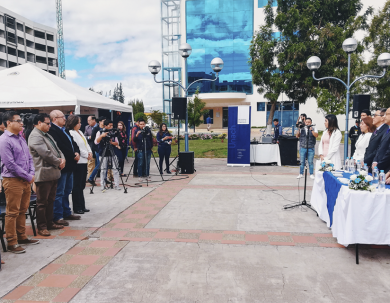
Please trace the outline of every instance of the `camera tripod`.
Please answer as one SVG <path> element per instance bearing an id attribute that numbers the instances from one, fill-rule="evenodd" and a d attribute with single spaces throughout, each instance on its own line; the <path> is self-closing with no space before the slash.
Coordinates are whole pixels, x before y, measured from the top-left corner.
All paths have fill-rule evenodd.
<path id="1" fill-rule="evenodd" d="M 177 159 L 176 166 L 174 166 L 175 170 L 175 175 L 178 175 L 180 171 L 179 161 L 180 145 L 180 120 L 178 120 L 178 152 L 176 157 L 169 163 L 169 168 Z"/>
<path id="2" fill-rule="evenodd" d="M 125 183 L 123 182 L 123 178 L 120 173 L 119 162 L 116 155 L 112 145 L 110 144 L 110 140 L 106 138 L 103 138 L 105 145 L 103 152 L 101 156 L 101 160 L 98 167 L 98 174 L 96 174 L 94 181 L 96 182 L 97 176 L 101 171 L 101 168 L 104 162 L 106 162 L 107 168 L 106 166 L 107 171 L 111 163 L 111 168 L 114 169 L 113 164 L 117 167 L 115 168 L 118 172 L 120 178 L 122 182 L 121 185 L 123 185 L 124 193 L 127 193 L 127 189 Z M 90 194 L 93 194 L 93 190 L 95 186 L 94 184 L 90 190 Z M 109 152 L 108 159 L 105 161 L 106 153 Z M 105 176 L 101 175 L 102 183 L 104 180 Z M 113 188 L 113 184 L 111 182 L 111 189 Z"/>

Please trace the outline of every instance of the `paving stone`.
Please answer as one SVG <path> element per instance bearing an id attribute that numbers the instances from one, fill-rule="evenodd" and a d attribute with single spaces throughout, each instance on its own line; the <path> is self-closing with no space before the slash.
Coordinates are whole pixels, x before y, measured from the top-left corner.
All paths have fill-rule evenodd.
<path id="1" fill-rule="evenodd" d="M 105 265 L 113 258 L 110 256 L 101 256 L 98 260 L 94 262 L 94 265 Z"/>
<path id="2" fill-rule="evenodd" d="M 50 301 L 54 299 L 64 288 L 52 287 L 35 287 L 35 288 L 31 290 L 20 299 L 20 300 L 29 301 Z"/>
<path id="3" fill-rule="evenodd" d="M 88 268 L 88 265 L 74 264 L 64 264 L 63 266 L 54 272 L 54 274 L 61 275 L 79 275 L 83 272 Z"/>
<path id="4" fill-rule="evenodd" d="M 267 236 L 269 237 L 269 241 L 272 242 L 293 242 L 293 239 L 289 236 L 284 236 L 272 235 Z"/>
<path id="5" fill-rule="evenodd" d="M 46 279 L 49 275 L 50 274 L 36 273 L 35 275 L 22 284 L 22 285 L 27 286 L 36 286 L 41 282 Z"/>
<path id="6" fill-rule="evenodd" d="M 82 276 L 80 276 L 69 285 L 69 287 L 74 288 L 83 288 L 92 278 L 92 276 L 84 275 Z"/>
<path id="7" fill-rule="evenodd" d="M 72 260 L 73 255 L 65 255 L 67 254 L 63 255 L 54 261 L 53 263 L 58 264 L 63 264 L 67 263 L 71 258 Z"/>
<path id="8" fill-rule="evenodd" d="M 177 238 L 180 239 L 199 239 L 200 233 L 184 233 L 182 232 L 178 234 Z"/>

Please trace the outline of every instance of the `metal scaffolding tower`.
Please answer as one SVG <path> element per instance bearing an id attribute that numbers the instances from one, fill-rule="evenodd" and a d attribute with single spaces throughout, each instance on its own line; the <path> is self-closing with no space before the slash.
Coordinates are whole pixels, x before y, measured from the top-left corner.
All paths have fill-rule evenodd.
<path id="1" fill-rule="evenodd" d="M 180 9 L 180 0 L 161 0 L 161 16 L 162 52 L 162 80 L 171 80 L 181 82 L 181 58 L 179 52 L 179 48 L 181 37 L 180 24 L 181 20 Z M 180 96 L 180 91 L 178 85 L 166 83 L 163 86 L 163 111 L 169 116 L 169 124 L 171 124 L 171 117 L 170 119 L 172 97 Z"/>
<path id="2" fill-rule="evenodd" d="M 63 31 L 62 10 L 62 0 L 56 0 L 56 14 L 57 26 L 58 38 L 57 36 L 58 42 L 58 62 L 59 74 L 61 78 L 66 79 L 65 70 L 65 64 L 64 43 Z"/>

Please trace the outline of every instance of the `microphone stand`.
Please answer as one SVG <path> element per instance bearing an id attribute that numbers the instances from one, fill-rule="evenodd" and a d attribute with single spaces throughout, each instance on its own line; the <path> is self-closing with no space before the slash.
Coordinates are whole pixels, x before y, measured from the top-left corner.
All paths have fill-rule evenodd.
<path id="1" fill-rule="evenodd" d="M 307 128 L 306 151 L 305 160 L 305 172 L 304 191 L 304 196 L 302 201 L 297 203 L 289 204 L 284 205 L 283 207 L 286 211 L 286 209 L 291 209 L 297 207 L 304 206 L 312 210 L 317 213 L 311 206 L 311 204 L 306 201 L 307 178 L 308 159 L 309 139 L 309 128 L 313 126 L 315 125 L 313 125 L 305 126 L 307 125 L 303 126 Z"/>

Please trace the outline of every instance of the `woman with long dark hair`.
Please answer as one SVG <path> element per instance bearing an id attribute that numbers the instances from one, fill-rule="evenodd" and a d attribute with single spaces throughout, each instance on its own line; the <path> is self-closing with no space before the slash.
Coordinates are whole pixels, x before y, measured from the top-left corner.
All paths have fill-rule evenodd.
<path id="1" fill-rule="evenodd" d="M 86 138 L 80 130 L 81 124 L 81 120 L 79 116 L 75 115 L 70 115 L 67 120 L 65 126 L 69 133 L 73 138 L 80 150 L 80 158 L 77 164 L 73 174 L 73 184 L 72 195 L 73 209 L 74 213 L 79 214 L 83 214 L 90 211 L 86 209 L 84 195 L 83 191 L 85 188 L 87 177 L 87 170 L 88 160 L 92 159 L 92 151 L 88 143 Z"/>
<path id="2" fill-rule="evenodd" d="M 339 149 L 342 137 L 341 131 L 339 130 L 337 118 L 334 114 L 328 114 L 325 118 L 325 127 L 326 129 L 321 137 L 321 141 L 319 147 L 319 153 L 321 161 L 326 160 L 330 160 L 334 164 L 334 168 L 337 170 L 341 169 L 341 159 Z"/>
<path id="3" fill-rule="evenodd" d="M 127 156 L 128 148 L 128 143 L 129 143 L 127 134 L 126 133 L 126 127 L 124 123 L 125 122 L 119 121 L 117 126 L 118 132 L 118 136 L 119 146 L 121 154 L 121 156 L 119 160 L 119 164 L 121 176 L 123 177 L 127 176 L 123 173 L 124 167 L 124 163 Z"/>
<path id="4" fill-rule="evenodd" d="M 161 123 L 159 131 L 157 134 L 158 149 L 159 159 L 160 174 L 163 174 L 163 162 L 165 158 L 166 167 L 166 171 L 168 174 L 172 174 L 169 170 L 169 159 L 171 152 L 171 148 L 172 136 L 169 132 L 165 123 Z"/>

